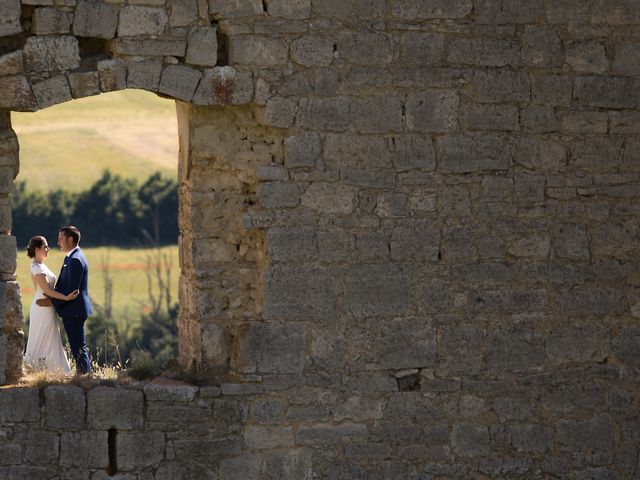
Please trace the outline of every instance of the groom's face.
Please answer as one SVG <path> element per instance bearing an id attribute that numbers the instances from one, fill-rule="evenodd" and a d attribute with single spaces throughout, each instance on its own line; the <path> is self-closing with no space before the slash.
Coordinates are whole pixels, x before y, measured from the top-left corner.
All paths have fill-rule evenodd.
<path id="1" fill-rule="evenodd" d="M 73 243 L 73 239 L 70 237 L 66 237 L 63 232 L 59 232 L 58 237 L 58 245 L 63 252 L 67 252 L 71 250 L 74 246 Z"/>

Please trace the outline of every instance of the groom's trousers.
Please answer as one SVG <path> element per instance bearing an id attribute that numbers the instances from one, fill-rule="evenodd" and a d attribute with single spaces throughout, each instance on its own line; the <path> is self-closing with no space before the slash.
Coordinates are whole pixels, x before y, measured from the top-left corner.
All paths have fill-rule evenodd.
<path id="1" fill-rule="evenodd" d="M 91 369 L 84 329 L 84 324 L 87 319 L 76 316 L 69 318 L 63 318 L 63 323 L 71 349 L 71 351 L 76 363 L 76 370 L 80 373 L 89 373 Z"/>

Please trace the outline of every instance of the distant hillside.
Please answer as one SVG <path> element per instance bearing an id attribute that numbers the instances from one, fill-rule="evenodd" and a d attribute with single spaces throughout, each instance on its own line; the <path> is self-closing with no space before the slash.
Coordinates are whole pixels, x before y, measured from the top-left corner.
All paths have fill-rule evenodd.
<path id="1" fill-rule="evenodd" d="M 178 141 L 175 102 L 141 90 L 125 90 L 71 101 L 33 113 L 12 113 L 12 122 L 20 143 L 20 173 L 17 180 L 26 180 L 29 189 L 50 190 L 61 188 L 72 191 L 80 191 L 94 183 L 105 169 L 122 176 L 145 180 L 154 170 L 175 178 L 177 171 Z"/>

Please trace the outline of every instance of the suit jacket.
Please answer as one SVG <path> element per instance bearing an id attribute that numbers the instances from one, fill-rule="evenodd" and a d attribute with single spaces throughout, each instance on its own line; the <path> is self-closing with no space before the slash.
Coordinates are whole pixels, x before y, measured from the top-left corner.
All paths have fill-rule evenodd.
<path id="1" fill-rule="evenodd" d="M 55 286 L 55 290 L 66 295 L 77 289 L 81 292 L 76 299 L 69 301 L 63 301 L 55 299 L 51 299 L 54 306 L 58 314 L 63 318 L 70 318 L 77 317 L 85 319 L 92 314 L 92 310 L 88 292 L 88 265 L 85 256 L 79 247 L 65 258 Z"/>

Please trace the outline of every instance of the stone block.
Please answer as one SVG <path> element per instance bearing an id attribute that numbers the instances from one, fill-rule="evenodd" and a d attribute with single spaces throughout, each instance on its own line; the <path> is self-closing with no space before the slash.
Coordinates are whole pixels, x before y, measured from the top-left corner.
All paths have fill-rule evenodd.
<path id="1" fill-rule="evenodd" d="M 640 23 L 640 13 L 634 0 L 595 0 L 592 6 L 591 19 L 592 23 L 598 24 L 617 25 L 631 25 Z"/>
<path id="2" fill-rule="evenodd" d="M 275 325 L 269 324 L 257 324 L 249 327 L 247 331 L 239 339 L 238 364 L 237 369 L 244 372 L 273 373 L 298 373 L 303 370 L 305 362 L 306 340 L 306 334 L 304 326 L 300 324 Z"/>
<path id="3" fill-rule="evenodd" d="M 24 49 L 24 57 L 27 71 L 38 74 L 75 69 L 80 65 L 80 58 L 78 41 L 75 37 L 65 35 L 59 36 L 28 37 Z"/>
<path id="4" fill-rule="evenodd" d="M 70 33 L 74 14 L 54 8 L 45 7 L 43 8 L 36 8 L 33 13 L 31 29 L 33 34 L 42 35 L 59 33 L 63 34 Z"/>
<path id="5" fill-rule="evenodd" d="M 558 327 L 553 330 L 547 341 L 547 353 L 551 360 L 558 362 L 599 362 L 604 360 L 609 353 L 609 341 L 611 334 L 608 328 L 598 325 L 564 325 Z"/>
<path id="6" fill-rule="evenodd" d="M 306 207 L 324 214 L 349 214 L 354 210 L 355 206 L 356 197 L 354 188 L 349 186 L 336 183 L 317 182 L 310 185 L 301 198 L 301 204 Z"/>
<path id="7" fill-rule="evenodd" d="M 65 386 L 50 386 L 45 389 L 46 423 L 46 427 L 50 429 L 61 430 L 77 430 L 85 428 L 85 422 L 86 400 L 84 391 L 81 387 Z"/>
<path id="8" fill-rule="evenodd" d="M 554 29 L 549 27 L 527 26 L 523 36 L 523 45 L 521 55 L 522 63 L 532 66 L 541 67 L 558 65 L 561 61 L 561 41 L 558 35 Z"/>
<path id="9" fill-rule="evenodd" d="M 16 75 L 23 73 L 24 68 L 23 61 L 23 54 L 21 50 L 16 50 L 16 51 L 0 56 L 0 72 L 2 72 L 2 76 Z"/>
<path id="10" fill-rule="evenodd" d="M 275 261 L 289 261 L 314 259 L 317 255 L 316 237 L 314 230 L 307 228 L 270 228 L 267 233 L 267 238 L 268 252 L 271 259 Z"/>
<path id="11" fill-rule="evenodd" d="M 230 46 L 229 53 L 229 60 L 231 64 L 245 64 L 254 67 L 272 67 L 286 64 L 288 57 L 288 45 L 282 39 L 263 36 L 251 35 L 238 35 L 230 37 L 229 42 Z"/>
<path id="12" fill-rule="evenodd" d="M 260 122 L 265 125 L 280 128 L 286 128 L 291 127 L 295 119 L 297 106 L 295 102 L 285 97 L 272 97 L 267 102 L 265 106 L 261 111 L 259 117 Z"/>
<path id="13" fill-rule="evenodd" d="M 258 480 L 260 476 L 262 460 L 260 456 L 252 454 L 248 455 L 245 455 L 224 459 L 220 462 L 219 471 L 219 480 L 234 480 L 238 479 L 249 480 Z"/>
<path id="14" fill-rule="evenodd" d="M 125 89 L 127 85 L 126 75 L 127 76 L 125 61 L 117 59 L 112 59 L 108 60 L 102 60 L 97 63 L 97 67 L 99 75 L 100 85 L 102 92 L 107 92 Z"/>
<path id="15" fill-rule="evenodd" d="M 201 78 L 201 73 L 193 68 L 180 65 L 168 65 L 163 69 L 159 87 L 159 92 L 167 95 L 179 100 L 190 101 L 194 95 L 197 86 Z"/>
<path id="16" fill-rule="evenodd" d="M 63 74 L 32 85 L 33 92 L 36 98 L 39 108 L 43 109 L 50 106 L 72 100 L 71 92 L 68 80 Z"/>
<path id="17" fill-rule="evenodd" d="M 551 428 L 545 425 L 533 424 L 523 424 L 521 425 L 513 425 L 507 427 L 507 437 L 510 447 L 518 452 L 535 453 L 542 453 L 553 449 L 553 434 Z"/>
<path id="18" fill-rule="evenodd" d="M 361 133 L 380 133 L 378 134 L 397 132 L 402 132 L 403 128 L 402 121 L 402 107 L 400 99 L 394 95 L 384 95 L 368 96 L 352 101 L 351 106 L 354 123 L 356 130 Z M 447 107 L 442 106 L 441 108 L 436 107 L 435 110 L 440 112 Z M 422 123 L 420 118 L 417 123 Z"/>
<path id="19" fill-rule="evenodd" d="M 147 401 L 174 402 L 190 402 L 195 399 L 198 391 L 198 387 L 178 382 L 174 383 L 161 383 L 151 382 L 144 386 L 144 394 Z"/>
<path id="20" fill-rule="evenodd" d="M 392 37 L 386 33 L 369 33 L 359 32 L 341 34 L 339 38 L 337 50 L 340 59 L 352 64 L 359 65 L 378 65 L 390 63 L 393 58 Z"/>
<path id="21" fill-rule="evenodd" d="M 560 258 L 566 258 L 574 260 L 583 260 L 588 261 L 590 257 L 588 235 L 585 227 L 580 225 L 570 224 L 559 224 L 555 226 L 553 238 L 555 247 L 553 252 Z"/>
<path id="22" fill-rule="evenodd" d="M 565 171 L 567 167 L 567 155 L 566 148 L 562 143 L 552 140 L 543 139 L 534 137 L 522 137 L 519 141 L 516 149 L 515 162 L 518 165 L 537 172 L 550 174 L 559 173 Z"/>
<path id="23" fill-rule="evenodd" d="M 296 121 L 302 128 L 313 130 L 344 131 L 350 125 L 350 118 L 349 114 L 350 102 L 348 97 L 341 96 L 335 97 L 320 98 L 316 97 L 310 98 L 304 98 L 300 100 Z"/>
<path id="24" fill-rule="evenodd" d="M 306 19 L 310 16 L 311 8 L 311 0 L 268 0 L 266 3 L 266 13 L 271 16 L 292 19 Z"/>
<path id="25" fill-rule="evenodd" d="M 66 432 L 61 434 L 60 453 L 59 464 L 63 467 L 76 468 L 74 467 L 97 469 L 106 469 L 109 465 L 108 436 L 108 431 L 83 431 L 76 433 Z"/>
<path id="26" fill-rule="evenodd" d="M 285 138 L 285 166 L 288 168 L 314 168 L 321 154 L 322 147 L 321 143 L 321 139 L 317 132 L 304 132 L 296 135 L 289 136 Z"/>
<path id="27" fill-rule="evenodd" d="M 613 350 L 623 363 L 632 367 L 637 368 L 640 366 L 640 328 L 636 327 L 626 327 L 621 329 L 620 333 L 613 339 Z"/>
<path id="28" fill-rule="evenodd" d="M 164 460 L 157 469 L 155 475 L 155 480 L 172 480 L 176 479 L 185 480 L 219 480 L 219 477 L 202 463 L 185 463 L 175 460 Z M 140 476 L 138 480 L 143 480 Z"/>
<path id="29" fill-rule="evenodd" d="M 73 25 L 73 34 L 80 37 L 86 37 L 110 39 L 115 37 L 118 20 L 118 10 L 114 5 L 97 0 L 78 0 L 75 10 Z"/>
<path id="30" fill-rule="evenodd" d="M 186 53 L 185 62 L 192 65 L 214 67 L 217 61 L 217 51 L 218 47 L 217 40 L 217 31 L 216 27 L 199 26 L 190 28 L 188 36 L 188 44 Z"/>
<path id="31" fill-rule="evenodd" d="M 142 470 L 151 467 L 157 467 L 165 456 L 165 436 L 164 432 L 147 431 L 131 433 L 118 432 L 117 437 L 117 450 L 116 463 L 118 468 L 126 471 L 133 470 Z"/>
<path id="32" fill-rule="evenodd" d="M 363 264 L 350 267 L 346 273 L 344 302 L 347 310 L 356 317 L 365 317 L 383 315 L 399 315 L 407 311 L 410 306 L 410 272 L 406 266 L 398 264 Z"/>
<path id="33" fill-rule="evenodd" d="M 257 191 L 260 205 L 267 209 L 291 207 L 295 207 L 299 204 L 301 193 L 297 184 L 288 182 L 267 182 L 259 184 Z"/>
<path id="34" fill-rule="evenodd" d="M 21 22 L 20 24 L 21 8 L 20 0 L 4 0 L 0 5 L 0 37 L 4 37 L 22 33 Z"/>
<path id="35" fill-rule="evenodd" d="M 331 283 L 331 278 L 327 270 L 319 267 L 310 269 L 296 268 L 283 268 L 278 267 L 267 270 L 264 281 L 265 296 L 264 303 L 265 319 L 284 319 L 292 321 L 330 321 L 335 318 L 336 310 L 336 296 Z"/>
<path id="36" fill-rule="evenodd" d="M 392 6 L 392 15 L 399 18 L 413 21 L 424 20 L 454 18 L 462 18 L 466 16 L 472 11 L 473 7 L 471 0 L 439 0 L 431 1 L 426 4 L 421 0 L 394 0 Z"/>
<path id="37" fill-rule="evenodd" d="M 69 83 L 72 97 L 75 98 L 79 98 L 101 94 L 99 76 L 98 72 L 92 71 L 94 72 L 74 72 L 67 75 Z"/>
<path id="38" fill-rule="evenodd" d="M 551 0 L 547 2 L 546 9 L 546 13 L 547 21 L 551 24 L 582 24 L 588 22 L 589 16 L 589 5 L 582 0 Z"/>
<path id="39" fill-rule="evenodd" d="M 494 333 L 491 339 L 487 358 L 489 371 L 493 373 L 509 371 L 516 372 L 525 372 L 541 366 L 544 362 L 545 354 L 544 341 L 541 335 L 525 329 L 514 329 L 508 330 L 504 329 L 499 332 Z"/>
<path id="40" fill-rule="evenodd" d="M 354 235 L 346 231 L 334 229 L 331 230 L 318 232 L 317 244 L 319 256 L 322 261 L 333 262 L 338 262 L 348 257 L 354 250 Z"/>
<path id="41" fill-rule="evenodd" d="M 398 145 L 390 145 L 383 139 L 365 135 L 343 134 L 327 134 L 325 138 L 323 155 L 325 160 L 336 165 L 336 168 L 363 166 L 370 168 L 388 168 L 395 154 L 390 147 L 397 146 L 398 153 L 397 157 L 402 158 L 402 154 L 410 150 L 408 143 L 403 141 L 401 146 L 401 140 L 396 141 Z M 406 137 L 408 141 L 412 137 Z M 399 137 L 404 140 L 405 137 Z"/>
<path id="42" fill-rule="evenodd" d="M 402 35 L 402 44 L 400 58 L 404 64 L 429 65 L 437 64 L 441 61 L 444 49 L 444 37 L 440 34 L 417 32 L 407 32 Z"/>
<path id="43" fill-rule="evenodd" d="M 617 44 L 612 69 L 613 73 L 621 75 L 640 75 L 640 42 L 625 42 Z"/>
<path id="44" fill-rule="evenodd" d="M 448 374 L 460 374 L 464 372 L 471 374 L 477 374 L 483 369 L 483 348 L 485 336 L 483 330 L 477 327 L 470 325 L 461 325 L 451 326 L 445 325 L 442 329 L 442 343 L 443 347 L 441 351 L 439 369 Z"/>
<path id="45" fill-rule="evenodd" d="M 493 25 L 510 24 L 519 24 L 536 23 L 542 12 L 542 4 L 541 0 L 479 0 L 474 4 L 476 16 L 476 22 L 480 24 L 489 24 Z"/>
<path id="46" fill-rule="evenodd" d="M 202 352 L 209 365 L 227 366 L 230 357 L 231 337 L 228 331 L 217 325 L 213 324 L 209 324 L 202 327 Z"/>
<path id="47" fill-rule="evenodd" d="M 230 19 L 261 15 L 264 14 L 262 0 L 208 0 L 209 6 L 209 14 L 214 17 L 231 18 Z"/>
<path id="48" fill-rule="evenodd" d="M 590 133 L 597 133 L 606 134 L 608 131 L 608 124 L 609 116 L 607 112 L 585 112 L 580 111 L 576 112 L 569 112 L 562 117 L 561 131 L 573 134 Z"/>
<path id="49" fill-rule="evenodd" d="M 264 465 L 265 478 L 269 480 L 309 480 L 312 478 L 313 466 L 312 458 L 313 454 L 310 450 L 302 449 L 289 449 L 283 452 L 273 451 L 266 454 Z"/>
<path id="50" fill-rule="evenodd" d="M 318 66 L 327 66 L 331 64 L 334 56 L 334 43 L 330 37 L 318 35 L 304 35 L 293 41 L 290 46 L 291 52 L 291 57 L 293 61 L 301 65 L 309 67 Z"/>
<path id="51" fill-rule="evenodd" d="M 621 295 L 619 291 L 607 288 L 598 288 L 576 287 L 574 289 L 558 292 L 558 301 L 566 313 L 570 315 L 593 315 L 597 316 L 614 315 L 618 314 L 621 310 Z"/>
<path id="52" fill-rule="evenodd" d="M 438 138 L 438 145 L 442 153 L 442 158 L 440 166 L 441 170 L 446 173 L 477 173 L 483 171 L 500 171 L 509 169 L 512 164 L 510 146 L 505 138 L 495 134 L 488 134 L 480 135 L 476 134 L 464 135 L 451 134 Z"/>
<path id="53" fill-rule="evenodd" d="M 36 422 L 40 420 L 40 415 L 39 394 L 37 388 L 10 388 L 3 390 L 0 396 L 0 420 L 3 425 L 17 423 L 25 423 Z"/>
<path id="54" fill-rule="evenodd" d="M 233 104 L 233 105 L 249 103 L 253 99 L 254 93 L 254 86 L 251 72 L 238 72 L 233 67 L 225 66 L 206 70 L 193 98 L 193 102 L 199 105 L 222 105 Z"/>
<path id="55" fill-rule="evenodd" d="M 185 27 L 197 22 L 199 19 L 199 13 L 198 0 L 170 0 L 169 5 L 169 27 Z"/>
<path id="56" fill-rule="evenodd" d="M 603 73 L 607 71 L 609 66 L 609 60 L 607 59 L 605 45 L 597 41 L 585 41 L 571 44 L 566 47 L 565 59 L 566 63 L 572 67 L 576 72 L 583 73 Z"/>
<path id="57" fill-rule="evenodd" d="M 426 132 L 445 132 L 453 130 L 456 127 L 458 114 L 458 98 L 457 94 L 453 92 L 434 90 L 408 94 L 406 108 L 406 121 L 408 129 Z"/>
<path id="58" fill-rule="evenodd" d="M 138 88 L 154 92 L 158 91 L 162 69 L 162 59 L 156 58 L 134 57 L 127 60 L 127 88 Z"/>
<path id="59" fill-rule="evenodd" d="M 512 131 L 519 130 L 519 125 L 520 111 L 518 107 L 511 105 L 487 104 L 469 104 L 464 107 L 462 113 L 462 121 L 469 127 L 474 130 L 499 130 Z"/>
<path id="60" fill-rule="evenodd" d="M 396 170 L 401 172 L 416 169 L 427 171 L 433 171 L 436 165 L 435 152 L 431 138 L 427 135 L 423 135 L 408 135 L 395 138 L 392 143 L 393 151 L 393 164 Z"/>
<path id="61" fill-rule="evenodd" d="M 144 417 L 143 413 L 144 405 L 144 397 L 141 391 L 107 387 L 96 387 L 87 394 L 87 417 L 90 428 L 107 430 L 113 428 L 120 430 L 130 430 L 141 429 L 144 424 Z"/>
<path id="62" fill-rule="evenodd" d="M 8 196 L 4 197 L 0 197 L 0 235 L 7 235 L 11 232 L 12 224 L 12 211 L 10 198 Z M 1 326 L 1 320 L 0 323 Z"/>
<path id="63" fill-rule="evenodd" d="M 19 465 L 22 461 L 22 447 L 20 444 L 12 443 L 4 443 L 0 448 L 0 461 L 4 466 L 11 465 Z M 0 469 L 0 475 L 2 472 Z"/>
<path id="64" fill-rule="evenodd" d="M 529 102 L 531 95 L 531 86 L 529 76 L 520 71 L 515 71 L 505 68 L 500 68 L 491 70 L 483 69 L 474 71 L 471 83 L 471 98 L 480 103 L 509 102 Z"/>
<path id="65" fill-rule="evenodd" d="M 284 405 L 282 401 L 278 399 L 264 399 L 262 400 L 258 400 L 252 403 L 250 410 L 252 419 L 256 422 L 262 424 L 280 424 L 284 416 Z"/>
<path id="66" fill-rule="evenodd" d="M 471 457 L 485 455 L 489 453 L 490 442 L 489 429 L 485 426 L 468 423 L 460 423 L 453 426 L 451 437 L 451 443 L 453 448 L 457 454 L 463 457 Z"/>
<path id="67" fill-rule="evenodd" d="M 630 108 L 632 109 L 640 107 L 640 80 L 633 77 L 582 76 L 576 76 L 573 94 L 573 98 L 583 104 L 593 107 L 611 108 L 615 109 L 624 108 Z"/>
<path id="68" fill-rule="evenodd" d="M 305 445 L 315 445 L 319 446 L 324 445 L 332 445 L 365 439 L 368 435 L 367 428 L 365 424 L 345 422 L 337 425 L 329 424 L 318 424 L 310 426 L 302 426 L 298 428 L 296 439 L 298 444 Z"/>
<path id="69" fill-rule="evenodd" d="M 255 449 L 273 449 L 281 447 L 291 447 L 294 443 L 294 435 L 292 427 L 260 426 L 247 426 L 244 431 L 244 441 L 248 448 Z"/>
<path id="70" fill-rule="evenodd" d="M 158 36 L 163 33 L 168 22 L 168 18 L 166 12 L 162 9 L 150 7 L 136 6 L 125 6 L 120 12 L 118 26 L 118 37 L 139 36 L 145 35 L 148 36 Z"/>
<path id="71" fill-rule="evenodd" d="M 519 44 L 512 40 L 496 38 L 482 37 L 459 37 L 452 39 L 447 48 L 447 61 L 453 64 L 472 65 L 491 67 L 516 66 L 520 63 L 520 51 Z"/>
<path id="72" fill-rule="evenodd" d="M 17 242 L 15 237 L 10 235 L 0 235 L 0 273 L 7 274 L 14 274 L 17 266 Z M 4 176 L 9 178 L 9 186 L 12 186 L 12 174 Z M 0 178 L 3 176 L 5 168 L 0 167 Z M 2 185 L 3 182 L 0 179 L 0 190 L 3 190 Z M 7 172 L 12 172 L 13 168 L 7 169 Z"/>
<path id="73" fill-rule="evenodd" d="M 26 445 L 25 460 L 30 463 L 35 465 L 50 464 L 54 464 L 58 462 L 60 438 L 58 432 L 53 432 L 41 430 L 32 430 L 28 433 Z"/>
<path id="74" fill-rule="evenodd" d="M 437 260 L 438 256 L 440 241 L 440 231 L 438 227 L 427 223 L 421 224 L 416 222 L 411 226 L 399 226 L 394 228 L 392 232 L 390 246 L 392 259 L 397 260 L 421 259 L 432 260 Z"/>
<path id="75" fill-rule="evenodd" d="M 571 452 L 572 455 L 579 456 L 589 465 L 606 465 L 612 462 L 613 458 L 614 438 L 614 427 L 611 417 L 606 412 L 587 420 L 561 420 L 557 422 L 555 429 L 555 439 L 561 452 Z"/>
<path id="76" fill-rule="evenodd" d="M 335 420 L 339 422 L 345 420 L 351 420 L 357 422 L 372 420 L 378 420 L 383 417 L 382 400 L 361 396 L 350 396 L 343 401 L 334 409 L 333 414 Z"/>
<path id="77" fill-rule="evenodd" d="M 604 256 L 609 256 L 613 258 L 620 258 L 630 254 L 633 250 L 633 245 L 636 229 L 632 224 L 620 222 L 615 224 L 608 222 L 593 226 L 590 228 L 591 240 L 591 253 L 595 256 L 603 255 Z"/>

